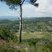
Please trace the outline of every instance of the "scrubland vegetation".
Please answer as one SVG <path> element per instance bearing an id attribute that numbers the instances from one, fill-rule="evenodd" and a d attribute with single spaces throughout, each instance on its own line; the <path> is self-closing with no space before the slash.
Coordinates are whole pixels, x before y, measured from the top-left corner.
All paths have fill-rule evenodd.
<path id="1" fill-rule="evenodd" d="M 35 18 L 23 19 L 23 28 L 22 37 L 22 41 L 23 42 L 19 43 L 19 20 L 12 20 L 14 21 L 10 20 L 0 20 L 0 52 L 52 52 L 52 18 L 50 17 L 46 17 L 44 18 Z"/>

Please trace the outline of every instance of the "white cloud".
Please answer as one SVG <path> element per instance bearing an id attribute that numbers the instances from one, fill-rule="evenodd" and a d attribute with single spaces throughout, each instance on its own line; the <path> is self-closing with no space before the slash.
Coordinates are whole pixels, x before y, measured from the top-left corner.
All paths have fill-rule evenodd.
<path id="1" fill-rule="evenodd" d="M 52 16 L 52 0 L 37 0 L 37 3 L 39 3 L 39 7 L 37 8 L 30 4 L 27 4 L 27 3 L 23 5 L 23 17 L 30 17 L 43 16 Z M 7 6 L 4 5 L 3 7 L 3 4 L 0 4 L 0 16 L 3 15 L 7 15 L 12 16 L 10 15 L 15 16 L 19 16 L 20 13 L 18 12 L 20 12 L 19 9 L 16 11 L 12 10 L 14 11 L 10 10 Z"/>
<path id="2" fill-rule="evenodd" d="M 39 3 L 39 8 L 38 6 L 37 10 L 40 11 L 44 12 L 46 10 L 48 2 L 47 1 L 49 0 L 43 0 L 45 1 L 41 0 L 36 1 Z"/>
<path id="3" fill-rule="evenodd" d="M 52 3 L 51 0 L 43 0 L 45 1 L 41 0 L 38 0 L 37 3 L 39 3 L 39 7 L 37 8 L 29 4 L 27 5 L 28 4 L 24 5 L 23 6 L 23 16 L 27 16 L 29 17 L 32 16 L 30 17 L 34 16 L 32 17 L 37 16 L 52 16 L 51 13 L 52 15 L 52 5 L 49 3 Z"/>

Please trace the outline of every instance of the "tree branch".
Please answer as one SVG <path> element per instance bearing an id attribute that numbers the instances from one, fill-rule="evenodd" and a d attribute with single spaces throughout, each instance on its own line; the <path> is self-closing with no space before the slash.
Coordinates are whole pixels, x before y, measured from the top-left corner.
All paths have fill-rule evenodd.
<path id="1" fill-rule="evenodd" d="M 22 3 L 23 4 L 25 0 L 23 0 Z"/>

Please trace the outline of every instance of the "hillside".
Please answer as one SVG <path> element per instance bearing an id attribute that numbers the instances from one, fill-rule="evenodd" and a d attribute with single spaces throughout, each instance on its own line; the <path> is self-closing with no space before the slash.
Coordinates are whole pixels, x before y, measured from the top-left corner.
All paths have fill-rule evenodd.
<path id="1" fill-rule="evenodd" d="M 21 21 L 17 20 L 10 20 L 8 19 L 0 20 L 0 51 L 3 52 L 52 52 L 52 17 L 47 17 L 43 18 L 23 18 L 23 28 L 22 37 L 22 41 L 23 42 L 19 43 L 19 32 L 18 34 L 19 28 L 19 22 Z M 25 33 L 24 34 L 24 32 L 25 32 Z"/>
<path id="2" fill-rule="evenodd" d="M 23 18 L 23 31 L 27 31 L 31 32 L 38 31 L 48 31 L 52 32 L 52 17 L 41 17 L 43 18 L 39 17 L 41 18 Z M 19 29 L 19 20 L 12 20 L 14 21 L 7 19 L 9 20 L 5 19 L 4 20 L 0 20 L 0 27 L 6 27 L 10 29 L 12 31 L 18 31 Z"/>

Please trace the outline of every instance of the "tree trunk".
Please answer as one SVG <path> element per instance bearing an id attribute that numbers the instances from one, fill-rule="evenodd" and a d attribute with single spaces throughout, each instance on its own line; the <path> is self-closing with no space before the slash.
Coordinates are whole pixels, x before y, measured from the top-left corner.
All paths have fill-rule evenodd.
<path id="1" fill-rule="evenodd" d="M 22 40 L 22 5 L 20 5 L 20 31 L 19 38 L 19 42 L 23 41 Z"/>

